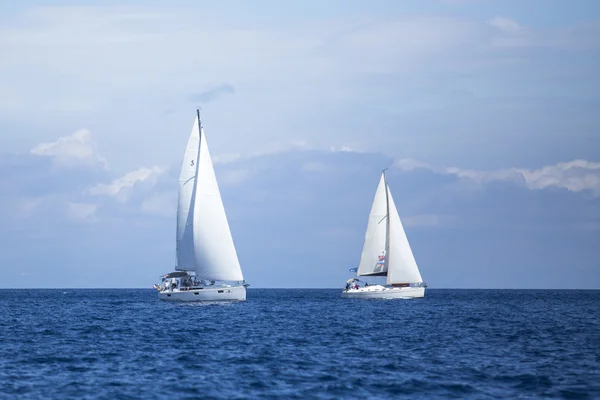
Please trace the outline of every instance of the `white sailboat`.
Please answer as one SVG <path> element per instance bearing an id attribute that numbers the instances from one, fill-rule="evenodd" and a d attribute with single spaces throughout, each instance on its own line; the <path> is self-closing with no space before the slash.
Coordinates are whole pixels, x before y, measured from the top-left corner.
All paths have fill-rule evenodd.
<path id="1" fill-rule="evenodd" d="M 163 275 L 161 284 L 157 286 L 159 299 L 167 301 L 246 301 L 246 285 L 232 238 L 201 121 L 198 109 L 197 114 L 184 156 L 179 183 L 179 191 L 177 217 L 176 250 L 177 263 L 174 272 Z"/>
<path id="2" fill-rule="evenodd" d="M 420 298 L 424 297 L 426 285 L 423 281 L 403 227 L 387 183 L 384 169 L 377 189 L 370 214 L 360 261 L 358 268 L 351 270 L 357 272 L 358 277 L 386 277 L 386 284 L 369 285 L 365 284 L 361 286 L 358 278 L 349 279 L 341 297 L 352 298 Z"/>

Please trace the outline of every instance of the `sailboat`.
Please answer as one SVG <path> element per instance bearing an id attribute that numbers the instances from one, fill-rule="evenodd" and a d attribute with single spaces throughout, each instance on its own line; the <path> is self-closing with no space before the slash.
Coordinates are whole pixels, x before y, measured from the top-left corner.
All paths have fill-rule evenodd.
<path id="1" fill-rule="evenodd" d="M 247 284 L 244 279 L 228 223 L 201 121 L 199 109 L 195 119 L 184 156 L 179 182 L 176 241 L 176 262 L 175 271 L 163 275 L 161 284 L 157 286 L 159 300 L 192 302 L 203 301 L 245 301 Z"/>
<path id="2" fill-rule="evenodd" d="M 360 279 L 356 278 L 349 279 L 341 297 L 350 298 L 420 298 L 424 297 L 426 285 L 423 281 L 387 183 L 385 174 L 385 170 L 383 170 L 375 195 L 370 213 L 359 266 L 350 270 L 357 273 L 357 277 L 386 277 L 386 284 L 362 285 Z"/>

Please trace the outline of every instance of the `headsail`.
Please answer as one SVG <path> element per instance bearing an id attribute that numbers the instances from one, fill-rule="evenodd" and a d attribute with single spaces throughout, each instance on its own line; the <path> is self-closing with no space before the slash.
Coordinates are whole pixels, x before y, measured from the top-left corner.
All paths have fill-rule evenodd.
<path id="1" fill-rule="evenodd" d="M 374 198 L 369 218 L 361 258 L 357 273 L 358 276 L 385 276 L 387 273 L 386 252 L 387 230 L 387 212 L 386 185 L 383 173 Z"/>
<path id="2" fill-rule="evenodd" d="M 194 213 L 193 217 L 194 247 L 196 259 L 196 273 L 200 279 L 230 281 L 240 281 L 244 279 L 234 245 L 220 193 L 204 132 L 201 127 L 200 148 L 197 184 L 194 199 Z"/>
<path id="3" fill-rule="evenodd" d="M 404 283 L 420 283 L 423 281 L 409 243 L 391 194 L 388 189 L 390 227 L 389 239 L 389 252 L 388 263 L 387 284 Z"/>

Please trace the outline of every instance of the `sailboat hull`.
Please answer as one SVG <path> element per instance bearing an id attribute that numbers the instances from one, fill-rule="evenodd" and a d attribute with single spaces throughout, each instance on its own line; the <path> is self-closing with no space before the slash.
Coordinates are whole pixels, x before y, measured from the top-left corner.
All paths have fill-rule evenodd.
<path id="1" fill-rule="evenodd" d="M 205 287 L 180 291 L 176 289 L 172 291 L 160 291 L 158 294 L 159 299 L 164 301 L 179 302 L 204 302 L 227 301 L 246 301 L 246 287 L 241 285 L 242 286 L 225 286 Z"/>
<path id="2" fill-rule="evenodd" d="M 366 287 L 361 287 L 358 289 L 352 289 L 342 291 L 342 298 L 381 299 L 400 299 L 423 298 L 425 293 L 425 287 L 395 287 L 379 285 L 373 285 Z"/>

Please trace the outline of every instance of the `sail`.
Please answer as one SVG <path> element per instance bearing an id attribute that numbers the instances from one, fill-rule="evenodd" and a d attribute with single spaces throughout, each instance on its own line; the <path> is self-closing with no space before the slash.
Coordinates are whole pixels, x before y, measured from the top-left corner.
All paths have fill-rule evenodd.
<path id="1" fill-rule="evenodd" d="M 386 276 L 387 266 L 385 261 L 386 253 L 387 225 L 387 208 L 385 180 L 382 174 L 375 196 L 369 217 L 363 248 L 357 274 L 358 276 L 375 275 Z"/>
<path id="2" fill-rule="evenodd" d="M 201 128 L 196 189 L 193 198 L 193 234 L 194 252 L 196 260 L 196 274 L 201 280 L 241 281 L 244 279 L 232 238 L 211 159 L 203 129 Z"/>
<path id="3" fill-rule="evenodd" d="M 420 273 L 398 213 L 390 191 L 388 186 L 389 215 L 390 221 L 389 239 L 387 284 L 406 283 L 422 283 L 422 278 Z"/>
<path id="4" fill-rule="evenodd" d="M 198 165 L 199 145 L 200 142 L 198 118 L 196 118 L 188 142 L 184 156 L 179 182 L 178 204 L 177 215 L 176 250 L 177 261 L 176 270 L 191 270 L 195 269 L 196 263 L 194 252 L 193 219 L 193 209 L 192 204 L 194 195 Z"/>

